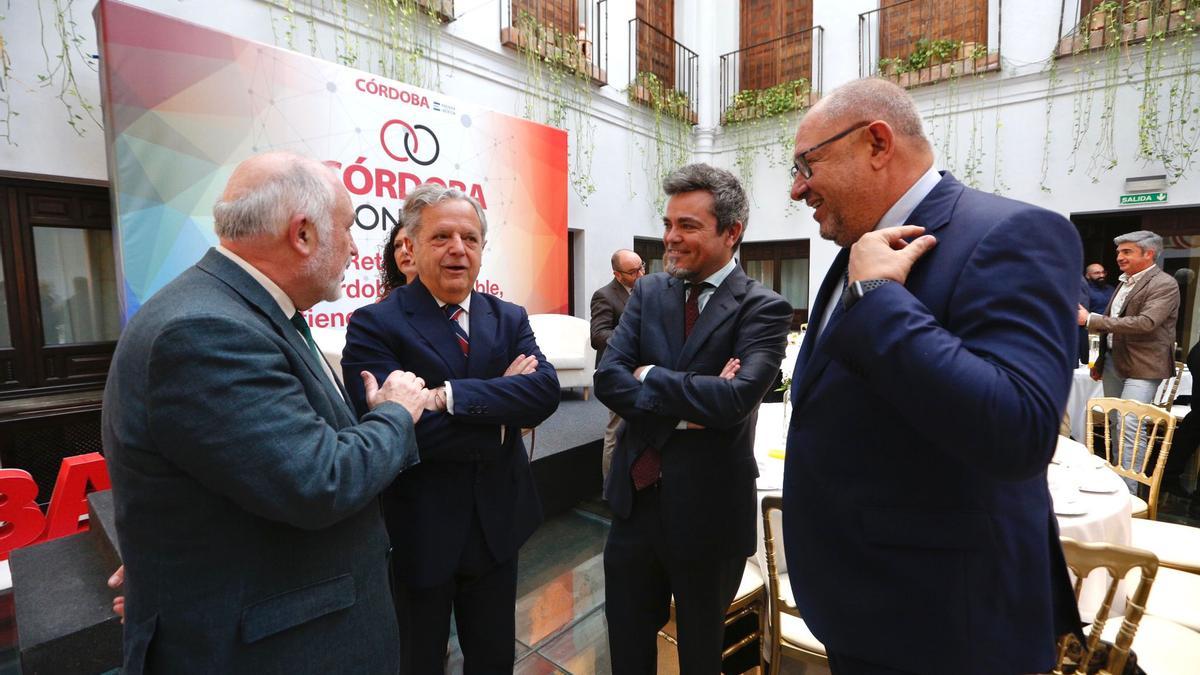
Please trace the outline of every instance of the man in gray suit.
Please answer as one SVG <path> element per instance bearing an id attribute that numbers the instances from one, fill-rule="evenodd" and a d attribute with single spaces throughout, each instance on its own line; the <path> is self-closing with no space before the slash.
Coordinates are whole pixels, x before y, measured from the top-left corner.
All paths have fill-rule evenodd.
<path id="1" fill-rule="evenodd" d="M 611 261 L 613 280 L 596 291 L 591 298 L 591 343 L 596 352 L 596 364 L 598 367 L 609 339 L 615 330 L 634 285 L 646 272 L 645 265 L 636 252 L 621 248 L 612 254 Z M 610 411 L 610 419 L 605 431 L 602 460 L 603 479 L 607 480 L 616 443 L 616 431 L 621 419 L 615 412 Z"/>
<path id="2" fill-rule="evenodd" d="M 396 621 L 387 580 L 388 541 L 376 497 L 400 472 L 418 461 L 413 429 L 429 393 L 411 373 L 391 372 L 382 384 L 363 372 L 370 410 L 357 422 L 344 392 L 316 348 L 300 312 L 323 300 L 337 299 L 346 265 L 357 252 L 350 234 L 353 212 L 349 196 L 330 170 L 315 161 L 285 152 L 252 157 L 236 167 L 213 213 L 220 244 L 139 308 L 119 341 L 104 395 L 102 430 L 115 501 L 117 532 L 125 565 L 124 673 L 397 672 L 399 659 Z"/>

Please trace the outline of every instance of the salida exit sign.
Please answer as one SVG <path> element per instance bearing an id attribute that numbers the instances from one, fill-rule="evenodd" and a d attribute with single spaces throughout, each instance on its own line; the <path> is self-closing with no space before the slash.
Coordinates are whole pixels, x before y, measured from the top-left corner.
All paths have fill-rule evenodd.
<path id="1" fill-rule="evenodd" d="M 1166 192 L 1154 192 L 1150 193 L 1126 194 L 1120 196 L 1119 204 L 1122 206 L 1133 205 L 1161 204 L 1167 202 L 1168 196 Z"/>

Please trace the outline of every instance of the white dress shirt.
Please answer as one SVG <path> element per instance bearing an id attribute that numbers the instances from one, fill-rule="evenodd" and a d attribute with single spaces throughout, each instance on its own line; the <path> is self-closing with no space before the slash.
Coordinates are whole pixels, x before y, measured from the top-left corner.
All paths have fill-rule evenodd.
<path id="1" fill-rule="evenodd" d="M 877 230 L 905 225 L 912 213 L 941 180 L 941 176 L 932 165 L 926 171 L 884 214 L 873 230 Z M 840 300 L 848 273 L 848 268 L 833 288 L 830 295 L 826 300 L 818 330 L 818 335 L 825 330 L 834 309 Z"/>

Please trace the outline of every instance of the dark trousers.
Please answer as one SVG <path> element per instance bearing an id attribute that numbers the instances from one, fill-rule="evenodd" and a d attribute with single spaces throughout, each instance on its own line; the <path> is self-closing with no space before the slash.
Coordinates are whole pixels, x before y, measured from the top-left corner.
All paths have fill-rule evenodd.
<path id="1" fill-rule="evenodd" d="M 476 515 L 455 574 L 447 582 L 431 587 L 415 588 L 398 579 L 393 580 L 393 592 L 401 638 L 401 675 L 440 675 L 444 674 L 452 607 L 464 662 L 463 675 L 512 673 L 515 653 L 515 609 L 517 574 L 517 556 L 497 564 L 489 552 Z"/>
<path id="2" fill-rule="evenodd" d="M 657 486 L 637 492 L 630 518 L 614 518 L 604 553 L 606 614 L 613 673 L 624 675 L 655 674 L 657 667 L 657 632 L 668 622 L 671 598 L 674 594 L 680 670 L 682 675 L 716 675 L 721 672 L 721 656 L 724 640 L 724 618 L 740 584 L 746 562 L 746 557 L 718 560 L 681 561 L 666 547 Z"/>
<path id="3" fill-rule="evenodd" d="M 1182 421 L 1176 428 L 1172 444 L 1163 473 L 1163 485 L 1172 489 L 1176 487 L 1182 477 L 1183 472 L 1200 443 L 1200 416 L 1194 411 L 1188 413 Z"/>
<path id="4" fill-rule="evenodd" d="M 832 675 L 917 675 L 911 672 L 866 662 L 845 654 L 830 652 L 828 656 L 830 668 Z"/>

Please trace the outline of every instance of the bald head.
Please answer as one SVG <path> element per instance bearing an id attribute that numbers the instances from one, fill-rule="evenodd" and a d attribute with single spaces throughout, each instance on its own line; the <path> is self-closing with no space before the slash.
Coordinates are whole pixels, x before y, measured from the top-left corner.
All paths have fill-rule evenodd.
<path id="1" fill-rule="evenodd" d="M 299 309 L 307 309 L 319 301 L 336 299 L 341 293 L 340 285 L 350 259 L 358 253 L 350 230 L 354 220 L 354 209 L 347 191 L 330 168 L 312 159 L 287 151 L 276 151 L 249 157 L 234 169 L 219 200 L 214 206 L 215 230 L 223 246 L 260 271 L 282 289 Z"/>
<path id="2" fill-rule="evenodd" d="M 1085 275 L 1089 280 L 1096 281 L 1100 281 L 1105 279 L 1105 269 L 1100 263 L 1091 263 L 1086 268 Z"/>
<path id="3" fill-rule="evenodd" d="M 792 199 L 804 202 L 813 209 L 813 217 L 820 225 L 819 234 L 845 248 L 875 227 L 883 216 L 933 165 L 933 151 L 923 132 L 921 118 L 908 93 L 891 82 L 880 79 L 864 79 L 845 84 L 824 97 L 800 120 L 795 141 Z"/>
<path id="4" fill-rule="evenodd" d="M 222 240 L 234 241 L 279 235 L 286 229 L 289 220 L 297 214 L 305 216 L 326 234 L 331 226 L 328 216 L 343 189 L 337 184 L 335 175 L 329 168 L 310 158 L 288 151 L 274 151 L 253 156 L 240 163 L 231 174 L 220 199 L 214 206 L 215 232 Z"/>
<path id="5" fill-rule="evenodd" d="M 848 82 L 824 97 L 807 113 L 837 124 L 847 125 L 862 121 L 882 120 L 888 124 L 898 139 L 932 152 L 931 147 L 924 133 L 921 117 L 912 99 L 906 91 L 890 81 L 878 78 L 870 78 Z"/>

